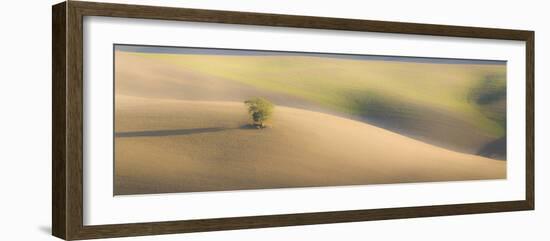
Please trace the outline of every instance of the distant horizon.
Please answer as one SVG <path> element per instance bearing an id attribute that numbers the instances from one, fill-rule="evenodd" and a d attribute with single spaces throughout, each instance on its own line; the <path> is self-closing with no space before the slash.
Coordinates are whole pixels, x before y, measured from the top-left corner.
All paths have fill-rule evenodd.
<path id="1" fill-rule="evenodd" d="M 503 60 L 460 59 L 448 58 L 424 57 L 398 56 L 376 55 L 356 54 L 321 53 L 315 52 L 280 51 L 274 50 L 254 50 L 236 49 L 214 48 L 192 47 L 160 46 L 146 45 L 114 44 L 114 50 L 116 51 L 142 53 L 173 54 L 180 54 L 178 55 L 189 54 L 216 55 L 243 56 L 296 56 L 319 57 L 358 60 L 369 60 L 386 61 L 401 62 L 422 63 L 445 64 L 472 64 L 495 65 L 506 65 L 507 61 Z"/>

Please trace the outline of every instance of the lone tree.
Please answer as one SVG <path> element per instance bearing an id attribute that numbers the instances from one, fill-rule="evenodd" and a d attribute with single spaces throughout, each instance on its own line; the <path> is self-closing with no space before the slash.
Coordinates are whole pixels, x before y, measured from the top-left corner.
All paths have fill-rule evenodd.
<path id="1" fill-rule="evenodd" d="M 266 121 L 270 119 L 271 118 L 274 107 L 274 105 L 269 101 L 261 97 L 254 97 L 245 101 L 244 102 L 247 107 L 248 107 L 248 111 L 251 116 L 255 126 L 258 128 L 264 128 L 264 121 Z"/>

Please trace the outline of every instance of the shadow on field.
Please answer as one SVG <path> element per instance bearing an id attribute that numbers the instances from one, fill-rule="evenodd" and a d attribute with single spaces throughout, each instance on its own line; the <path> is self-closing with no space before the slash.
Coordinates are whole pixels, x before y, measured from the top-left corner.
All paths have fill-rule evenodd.
<path id="1" fill-rule="evenodd" d="M 224 127 L 213 127 L 205 128 L 183 129 L 156 130 L 144 131 L 137 131 L 121 132 L 115 133 L 115 137 L 119 138 L 138 137 L 159 137 L 168 136 L 189 135 L 196 134 L 217 132 L 229 130 L 241 129 L 245 129 L 256 130 L 257 128 L 251 125 L 244 125 L 237 127 L 232 128 Z"/>
<path id="2" fill-rule="evenodd" d="M 115 137 L 123 138 L 126 137 L 160 137 L 165 136 L 186 135 L 197 134 L 223 131 L 235 128 L 229 128 L 213 127 L 211 128 L 205 128 L 185 129 L 181 129 L 159 130 L 143 131 L 123 132 L 115 133 Z"/>

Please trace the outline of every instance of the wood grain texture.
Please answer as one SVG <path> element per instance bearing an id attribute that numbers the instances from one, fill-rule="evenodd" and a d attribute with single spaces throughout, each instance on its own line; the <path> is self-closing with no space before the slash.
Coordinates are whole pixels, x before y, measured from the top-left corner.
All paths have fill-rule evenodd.
<path id="1" fill-rule="evenodd" d="M 52 7 L 52 104 L 52 234 L 57 237 L 62 238 L 66 238 L 66 165 L 65 161 L 66 145 L 65 135 L 66 133 L 66 108 L 65 96 L 66 90 L 66 74 L 65 70 L 66 62 L 66 53 L 65 49 L 66 43 L 66 23 L 65 19 L 66 3 L 60 3 Z"/>
<path id="2" fill-rule="evenodd" d="M 482 213 L 528 210 L 534 209 L 534 32 L 530 31 L 407 23 L 284 15 L 174 8 L 70 1 L 53 6 L 53 28 L 53 67 L 53 107 L 52 196 L 52 228 L 55 236 L 68 240 L 179 233 L 239 229 L 362 221 Z M 408 34 L 478 38 L 514 40 L 526 41 L 526 71 L 527 117 L 526 138 L 526 199 L 498 202 L 361 210 L 260 216 L 127 224 L 88 226 L 83 225 L 83 56 L 83 16 L 102 16 L 203 22 L 288 27 Z"/>
<path id="3" fill-rule="evenodd" d="M 67 12 L 67 91 L 66 95 L 67 101 L 66 105 L 67 111 L 67 115 L 66 144 L 67 148 L 66 153 L 67 182 L 67 224 L 67 233 L 68 239 L 76 239 L 83 228 L 83 23 L 83 16 L 77 4 L 68 1 Z"/>
<path id="4" fill-rule="evenodd" d="M 535 208 L 535 163 L 534 159 L 535 149 L 535 97 L 535 91 L 534 87 L 535 83 L 534 77 L 535 69 L 535 32 L 530 32 L 525 40 L 526 42 L 526 118 L 526 190 L 526 201 L 529 205 L 531 210 Z"/>

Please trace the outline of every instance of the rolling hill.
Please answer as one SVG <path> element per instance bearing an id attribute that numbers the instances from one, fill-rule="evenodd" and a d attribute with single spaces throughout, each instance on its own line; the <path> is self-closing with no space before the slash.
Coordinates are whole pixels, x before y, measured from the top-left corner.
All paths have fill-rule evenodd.
<path id="1" fill-rule="evenodd" d="M 364 122 L 428 143 L 460 152 L 482 155 L 501 160 L 506 159 L 506 65 L 468 64 L 444 64 L 359 60 L 305 56 L 244 56 L 187 54 L 183 55 L 125 52 L 116 50 L 116 94 L 153 98 L 166 98 L 186 100 L 241 101 L 252 96 L 263 96 L 279 105 L 317 111 Z"/>
<path id="2" fill-rule="evenodd" d="M 277 106 L 269 128 L 261 130 L 251 129 L 245 107 L 242 102 L 226 101 L 208 101 L 165 99 L 121 95 L 117 95 L 115 133 L 115 195 L 180 192 L 235 190 L 274 188 L 377 184 L 418 182 L 493 179 L 506 178 L 506 162 L 469 154 L 464 154 L 421 142 L 372 125 L 328 114 L 291 107 Z"/>

